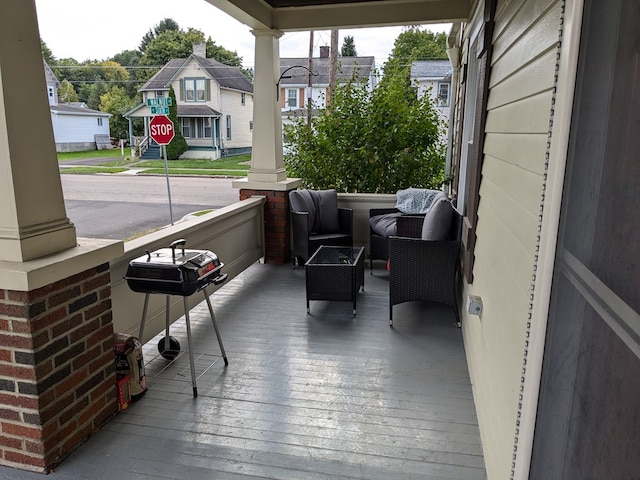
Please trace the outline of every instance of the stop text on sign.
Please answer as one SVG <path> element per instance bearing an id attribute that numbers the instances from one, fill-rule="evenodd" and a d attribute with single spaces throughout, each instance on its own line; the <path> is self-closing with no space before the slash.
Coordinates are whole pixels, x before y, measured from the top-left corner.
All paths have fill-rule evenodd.
<path id="1" fill-rule="evenodd" d="M 163 125 L 151 125 L 151 136 L 162 136 L 171 135 L 171 132 L 173 132 L 173 125 L 165 124 L 161 124 Z"/>

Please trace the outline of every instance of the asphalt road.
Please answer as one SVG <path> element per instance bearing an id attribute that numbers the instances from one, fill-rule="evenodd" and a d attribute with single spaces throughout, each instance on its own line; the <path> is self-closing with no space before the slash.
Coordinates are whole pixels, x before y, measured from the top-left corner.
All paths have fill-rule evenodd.
<path id="1" fill-rule="evenodd" d="M 78 237 L 100 238 L 122 240 L 143 233 L 152 231 L 171 224 L 166 176 L 157 176 L 115 175 L 111 174 L 83 175 L 61 174 L 67 216 L 74 223 Z M 236 202 L 239 198 L 239 191 L 231 186 L 232 179 L 203 177 L 170 177 L 169 182 L 171 193 L 173 217 L 173 223 L 178 223 L 185 215 L 205 209 L 216 209 Z"/>

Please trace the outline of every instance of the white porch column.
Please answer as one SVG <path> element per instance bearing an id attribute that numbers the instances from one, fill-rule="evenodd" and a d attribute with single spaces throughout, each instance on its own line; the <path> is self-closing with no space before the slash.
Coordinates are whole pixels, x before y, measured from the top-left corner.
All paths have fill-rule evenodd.
<path id="1" fill-rule="evenodd" d="M 278 103 L 276 85 L 280 74 L 279 39 L 283 32 L 276 30 L 252 30 L 255 37 L 254 96 L 253 116 L 254 124 L 252 144 L 252 161 L 248 176 L 248 182 L 279 182 L 286 179 L 283 159 L 281 110 Z"/>
<path id="2" fill-rule="evenodd" d="M 0 29 L 0 260 L 23 262 L 76 246 L 75 228 L 66 215 L 50 114 L 34 0 L 16 2 L 0 2 L 0 17 L 2 25 Z"/>

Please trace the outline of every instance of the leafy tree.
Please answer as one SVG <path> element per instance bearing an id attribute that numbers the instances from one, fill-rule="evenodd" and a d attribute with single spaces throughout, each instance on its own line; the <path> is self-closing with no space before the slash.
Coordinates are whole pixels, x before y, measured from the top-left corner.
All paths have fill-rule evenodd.
<path id="1" fill-rule="evenodd" d="M 166 31 L 172 30 L 175 31 L 181 31 L 179 24 L 171 18 L 166 18 L 161 21 L 152 29 L 149 30 L 143 37 L 140 44 L 139 49 L 143 54 L 146 50 L 150 42 L 154 40 L 158 35 Z"/>
<path id="2" fill-rule="evenodd" d="M 177 106 L 175 92 L 172 86 L 170 86 L 169 95 L 171 99 L 171 105 L 169 108 L 169 117 L 174 124 L 175 134 L 174 139 L 166 146 L 167 158 L 169 160 L 175 160 L 179 158 L 181 154 L 187 151 L 188 147 L 187 143 L 183 136 L 178 122 L 177 111 Z"/>
<path id="3" fill-rule="evenodd" d="M 99 108 L 101 111 L 111 113 L 112 115 L 109 120 L 111 136 L 120 139 L 125 139 L 129 137 L 128 121 L 122 115 L 135 106 L 135 101 L 130 99 L 126 92 L 125 88 L 116 85 L 111 87 L 108 91 L 100 96 L 100 101 Z"/>
<path id="4" fill-rule="evenodd" d="M 71 102 L 78 102 L 79 100 L 78 94 L 76 92 L 72 83 L 65 79 L 62 80 L 60 88 L 58 90 L 58 95 L 61 101 L 68 103 Z"/>
<path id="5" fill-rule="evenodd" d="M 399 72 L 390 72 L 389 80 L 371 92 L 364 85 L 353 81 L 337 86 L 329 108 L 320 112 L 309 127 L 303 119 L 285 127 L 285 135 L 291 142 L 291 147 L 285 156 L 285 163 L 289 175 L 302 178 L 305 187 L 320 189 L 333 188 L 342 192 L 394 193 L 398 190 L 412 186 L 418 188 L 438 188 L 444 180 L 444 146 L 439 136 L 443 126 L 436 111 L 429 98 L 417 99 Z"/>
<path id="6" fill-rule="evenodd" d="M 428 30 L 422 30 L 416 26 L 412 26 L 401 32 L 394 42 L 394 47 L 389 58 L 385 66 L 385 76 L 387 73 L 387 68 L 391 71 L 403 66 L 405 67 L 410 66 L 413 61 L 420 60 L 440 60 L 447 59 L 447 34 L 443 33 L 434 33 Z"/>
<path id="7" fill-rule="evenodd" d="M 129 76 L 129 81 L 125 84 L 125 88 L 129 97 L 133 99 L 139 95 L 137 90 L 147 77 L 143 74 L 141 70 L 137 68 L 141 57 L 141 54 L 136 50 L 125 50 L 113 56 L 111 60 L 118 63 L 124 67 Z"/>
<path id="8" fill-rule="evenodd" d="M 52 52 L 45 42 L 41 39 L 40 41 L 41 45 L 41 49 L 42 55 L 44 59 L 50 67 L 55 64 L 55 58 Z"/>
<path id="9" fill-rule="evenodd" d="M 342 47 L 341 46 L 341 51 L 340 55 L 346 57 L 358 57 L 353 36 L 345 36 Z"/>

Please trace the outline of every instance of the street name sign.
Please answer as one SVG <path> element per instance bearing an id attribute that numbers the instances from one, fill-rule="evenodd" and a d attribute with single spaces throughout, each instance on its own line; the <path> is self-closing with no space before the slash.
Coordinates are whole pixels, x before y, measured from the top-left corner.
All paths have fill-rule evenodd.
<path id="1" fill-rule="evenodd" d="M 159 106 L 150 106 L 150 108 L 151 114 L 156 115 L 168 115 L 169 113 L 169 107 Z"/>
<path id="2" fill-rule="evenodd" d="M 167 97 L 165 98 L 147 98 L 146 101 L 146 105 L 150 107 L 157 106 L 171 106 L 172 104 L 171 97 Z"/>

